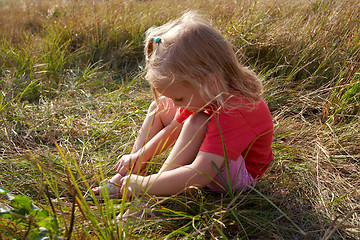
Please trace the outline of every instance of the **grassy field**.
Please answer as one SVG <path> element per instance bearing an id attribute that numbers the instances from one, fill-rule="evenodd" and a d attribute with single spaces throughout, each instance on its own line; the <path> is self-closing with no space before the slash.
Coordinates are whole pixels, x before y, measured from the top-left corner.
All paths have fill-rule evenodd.
<path id="1" fill-rule="evenodd" d="M 174 239 L 182 238 L 203 239 L 360 239 L 360 231 L 360 58 L 360 3 L 356 0 L 271 0 L 251 1 L 189 0 L 175 1 L 155 0 L 151 1 L 99 0 L 0 0 L 0 239 L 40 239 L 45 236 L 55 239 Z M 271 110 L 274 122 L 273 163 L 261 182 L 252 191 L 234 196 L 213 194 L 204 190 L 192 189 L 182 194 L 165 198 L 150 197 L 149 204 L 162 214 L 145 220 L 141 219 L 113 224 L 117 214 L 136 207 L 136 203 L 123 200 L 90 201 L 84 198 L 90 187 L 98 185 L 100 180 L 114 174 L 113 166 L 118 157 L 129 152 L 152 98 L 149 87 L 144 78 L 143 35 L 147 28 L 181 16 L 188 9 L 198 10 L 206 15 L 211 21 L 233 44 L 241 61 L 254 69 L 262 79 L 265 87 L 265 98 Z M 165 154 L 158 158 L 148 171 L 155 171 Z"/>

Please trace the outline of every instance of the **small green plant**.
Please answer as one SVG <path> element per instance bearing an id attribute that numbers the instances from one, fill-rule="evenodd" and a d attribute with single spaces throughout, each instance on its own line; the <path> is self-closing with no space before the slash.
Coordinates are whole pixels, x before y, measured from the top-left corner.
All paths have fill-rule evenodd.
<path id="1" fill-rule="evenodd" d="M 0 188 L 0 199 L 2 200 L 0 204 L 0 230 L 3 230 L 6 235 L 6 232 L 13 232 L 22 235 L 22 239 L 44 239 L 48 237 L 52 239 L 62 239 L 62 230 L 54 213 L 35 202 L 29 197 L 21 195 L 14 195 L 8 192 L 6 189 Z"/>
<path id="2" fill-rule="evenodd" d="M 341 85 L 341 83 L 337 83 L 337 86 L 333 87 L 333 89 L 328 106 L 329 107 L 328 111 L 330 117 L 334 118 L 338 121 L 344 120 L 348 121 L 352 119 L 359 114 L 360 110 L 359 105 L 360 107 L 360 79 L 358 75 L 356 80 L 354 75 L 354 79 L 347 84 Z"/>

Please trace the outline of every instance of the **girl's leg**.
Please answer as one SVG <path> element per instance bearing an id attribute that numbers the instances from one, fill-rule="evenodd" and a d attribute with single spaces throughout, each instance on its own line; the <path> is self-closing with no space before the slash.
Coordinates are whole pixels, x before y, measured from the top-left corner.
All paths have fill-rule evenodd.
<path id="1" fill-rule="evenodd" d="M 174 104 L 172 100 L 168 98 L 164 97 L 160 97 L 158 100 L 151 103 L 146 117 L 139 132 L 139 134 L 133 146 L 131 153 L 135 153 L 136 152 L 143 147 L 146 142 L 150 140 L 160 131 L 165 127 L 169 125 L 174 118 L 177 110 L 174 106 Z M 123 176 L 119 174 L 116 174 L 109 180 L 114 183 L 118 183 Z M 100 189 L 97 187 L 93 189 L 94 194 L 98 194 Z"/>
<path id="2" fill-rule="evenodd" d="M 185 121 L 180 134 L 173 148 L 168 157 L 159 171 L 159 173 L 177 168 L 181 166 L 187 165 L 192 163 L 196 157 L 199 151 L 201 145 L 205 137 L 207 129 L 207 124 L 209 119 L 209 115 L 202 113 L 198 113 L 191 115 L 187 121 Z"/>
<path id="3" fill-rule="evenodd" d="M 160 97 L 157 101 L 152 102 L 150 106 L 146 117 L 139 132 L 139 134 L 133 146 L 131 153 L 135 153 L 136 152 L 143 147 L 145 143 L 152 139 L 156 134 L 164 128 L 169 125 L 174 118 L 176 113 L 176 109 L 172 100 L 168 98 L 164 97 Z"/>

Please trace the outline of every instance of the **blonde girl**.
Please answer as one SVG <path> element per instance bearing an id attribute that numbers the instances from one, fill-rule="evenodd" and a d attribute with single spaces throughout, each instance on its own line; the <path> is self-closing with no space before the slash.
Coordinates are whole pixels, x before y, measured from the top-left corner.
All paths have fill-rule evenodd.
<path id="1" fill-rule="evenodd" d="M 145 44 L 146 70 L 146 80 L 150 83 L 156 99 L 150 106 L 148 113 L 130 154 L 122 157 L 115 166 L 117 174 L 104 185 L 93 189 L 94 194 L 101 195 L 106 189 L 111 197 L 120 197 L 124 191 L 130 194 L 170 195 L 182 192 L 191 186 L 206 187 L 216 192 L 238 191 L 249 186 L 254 186 L 268 167 L 273 157 L 271 148 L 273 124 L 270 112 L 262 97 L 262 85 L 256 75 L 238 62 L 231 45 L 223 36 L 199 15 L 193 12 L 188 12 L 178 19 L 159 27 L 150 28 L 146 33 Z M 152 157 L 173 146 L 173 148 L 158 173 L 146 176 L 139 174 Z"/>

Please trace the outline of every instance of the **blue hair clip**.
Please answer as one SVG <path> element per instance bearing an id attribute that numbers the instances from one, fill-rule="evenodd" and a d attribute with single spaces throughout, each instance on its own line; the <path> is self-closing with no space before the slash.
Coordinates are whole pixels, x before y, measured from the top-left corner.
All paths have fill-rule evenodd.
<path id="1" fill-rule="evenodd" d="M 161 38 L 158 36 L 159 37 L 154 37 L 153 40 L 155 44 L 157 44 L 161 42 Z"/>

